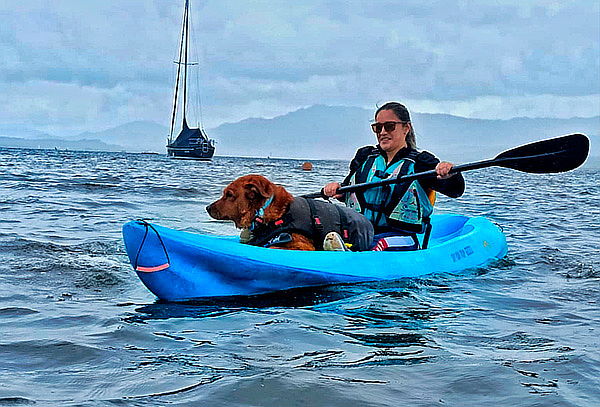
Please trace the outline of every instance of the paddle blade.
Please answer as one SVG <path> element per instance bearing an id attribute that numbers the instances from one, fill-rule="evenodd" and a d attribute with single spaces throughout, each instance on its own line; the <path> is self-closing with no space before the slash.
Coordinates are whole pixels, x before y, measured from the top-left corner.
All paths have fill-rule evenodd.
<path id="1" fill-rule="evenodd" d="M 588 137 L 582 134 L 573 134 L 532 143 L 521 146 L 504 152 L 498 155 L 494 160 L 496 165 L 529 173 L 558 173 L 572 170 L 583 164 L 587 158 L 589 151 L 589 141 Z"/>

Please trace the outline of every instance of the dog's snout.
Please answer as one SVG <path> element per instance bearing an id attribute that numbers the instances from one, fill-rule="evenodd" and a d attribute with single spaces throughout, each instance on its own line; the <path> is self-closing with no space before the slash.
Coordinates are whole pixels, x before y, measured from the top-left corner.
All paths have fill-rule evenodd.
<path id="1" fill-rule="evenodd" d="M 205 209 L 206 209 L 207 213 L 210 215 L 212 215 L 214 208 L 214 203 L 210 203 L 212 204 L 207 205 Z"/>

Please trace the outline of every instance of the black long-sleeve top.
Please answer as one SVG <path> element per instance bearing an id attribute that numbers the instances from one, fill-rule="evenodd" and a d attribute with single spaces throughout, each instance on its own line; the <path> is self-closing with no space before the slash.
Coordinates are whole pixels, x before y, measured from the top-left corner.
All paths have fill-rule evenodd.
<path id="1" fill-rule="evenodd" d="M 418 181 L 424 189 L 432 189 L 447 196 L 455 198 L 459 197 L 464 193 L 465 187 L 464 179 L 461 173 L 457 173 L 449 178 L 443 179 L 439 179 L 434 176 L 421 179 Z M 375 154 L 379 154 L 386 158 L 387 154 L 378 146 L 367 146 L 359 149 L 350 164 L 350 173 L 345 179 L 342 185 L 348 185 L 351 177 L 363 164 L 370 155 Z M 426 151 L 421 151 L 416 157 L 414 171 L 419 172 L 433 170 L 440 161 L 437 157 Z M 397 152 L 393 158 L 388 164 L 388 166 L 403 158 L 407 157 L 409 153 L 416 150 L 405 147 Z"/>

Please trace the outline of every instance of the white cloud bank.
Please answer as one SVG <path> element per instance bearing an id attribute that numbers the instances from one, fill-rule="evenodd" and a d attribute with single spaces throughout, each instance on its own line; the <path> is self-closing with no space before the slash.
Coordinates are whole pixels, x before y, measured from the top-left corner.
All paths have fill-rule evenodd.
<path id="1" fill-rule="evenodd" d="M 191 0 L 205 123 L 208 127 L 249 117 L 270 117 L 313 104 L 324 104 L 369 107 L 387 100 L 404 100 L 413 111 L 454 114 L 482 118 L 595 116 L 600 115 L 600 3 L 592 1 L 516 0 L 489 2 L 470 0 L 394 0 L 358 1 L 306 0 L 298 3 L 281 0 Z M 15 2 L 0 0 L 0 102 L 4 107 L 0 112 L 1 123 L 31 123 L 41 129 L 64 132 L 102 129 L 133 120 L 150 120 L 168 124 L 174 68 L 183 1 L 149 0 L 68 0 Z"/>

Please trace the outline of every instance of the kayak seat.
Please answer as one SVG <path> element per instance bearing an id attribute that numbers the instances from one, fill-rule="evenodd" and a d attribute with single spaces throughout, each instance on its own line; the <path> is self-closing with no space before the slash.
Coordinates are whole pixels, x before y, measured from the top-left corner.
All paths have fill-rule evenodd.
<path id="1" fill-rule="evenodd" d="M 465 232 L 464 227 L 469 218 L 465 216 L 451 215 L 437 215 L 435 216 L 447 218 L 442 222 L 436 222 L 436 227 L 432 228 L 430 224 L 426 226 L 425 235 L 424 233 L 422 247 L 425 248 L 428 247 L 425 245 L 427 236 L 427 227 L 429 230 L 429 237 L 427 240 L 431 239 L 440 242 L 449 240 Z"/>

